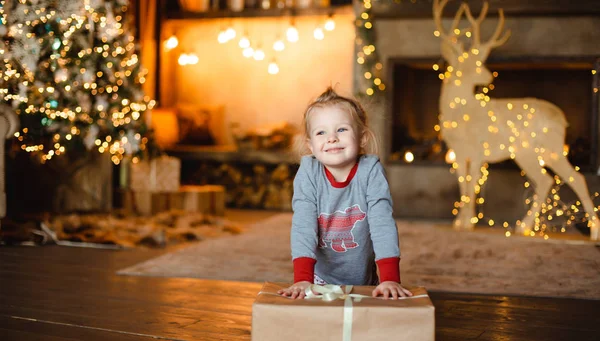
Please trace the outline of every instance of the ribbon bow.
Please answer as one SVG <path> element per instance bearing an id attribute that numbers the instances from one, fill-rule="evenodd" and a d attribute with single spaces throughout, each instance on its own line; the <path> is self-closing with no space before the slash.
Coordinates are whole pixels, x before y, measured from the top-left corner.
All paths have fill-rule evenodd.
<path id="1" fill-rule="evenodd" d="M 368 296 L 359 294 L 351 294 L 353 287 L 352 285 L 345 286 L 345 293 L 340 285 L 333 285 L 329 284 L 325 285 L 316 285 L 314 284 L 305 289 L 305 299 L 311 299 L 316 298 L 324 300 L 322 301 L 330 302 L 339 299 L 346 300 L 347 298 L 351 298 L 358 302 L 363 298 L 369 298 L 372 296 Z"/>
<path id="2" fill-rule="evenodd" d="M 352 285 L 345 286 L 345 293 L 340 285 L 316 285 L 314 284 L 305 289 L 305 299 L 320 299 L 326 302 L 330 302 L 339 299 L 344 300 L 343 329 L 343 341 L 351 341 L 352 325 L 352 302 L 354 301 L 358 302 L 364 298 L 371 298 L 373 297 L 359 294 L 351 294 L 353 287 Z"/>

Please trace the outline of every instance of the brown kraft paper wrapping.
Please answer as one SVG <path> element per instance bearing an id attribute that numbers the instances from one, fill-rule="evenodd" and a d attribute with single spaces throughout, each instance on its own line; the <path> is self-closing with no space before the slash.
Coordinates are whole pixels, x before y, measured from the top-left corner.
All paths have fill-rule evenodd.
<path id="1" fill-rule="evenodd" d="M 337 340 L 344 341 L 344 298 L 328 302 L 318 299 L 293 300 L 276 294 L 278 290 L 289 286 L 289 284 L 266 282 L 252 305 L 252 340 L 257 341 L 286 340 Z M 352 316 L 351 341 L 378 340 L 432 341 L 435 337 L 435 324 L 434 307 L 424 287 L 408 287 L 414 296 L 422 297 L 395 300 L 375 298 L 363 298 L 359 301 L 353 300 L 351 309 Z M 354 286 L 350 294 L 361 294 L 370 297 L 374 286 Z"/>

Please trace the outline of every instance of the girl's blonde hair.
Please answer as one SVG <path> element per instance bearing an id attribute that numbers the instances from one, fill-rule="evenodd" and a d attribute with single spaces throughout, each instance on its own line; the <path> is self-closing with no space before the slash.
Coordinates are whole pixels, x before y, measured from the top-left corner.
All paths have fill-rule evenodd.
<path id="1" fill-rule="evenodd" d="M 308 106 L 304 113 L 303 120 L 303 136 L 296 140 L 295 151 L 299 157 L 311 154 L 306 142 L 306 139 L 310 138 L 308 123 L 311 115 L 315 109 L 335 106 L 349 113 L 352 117 L 354 128 L 359 133 L 361 147 L 360 154 L 378 154 L 378 146 L 376 138 L 373 132 L 368 125 L 369 121 L 366 112 L 360 103 L 356 100 L 341 96 L 334 91 L 332 87 L 328 87 L 323 93 Z"/>

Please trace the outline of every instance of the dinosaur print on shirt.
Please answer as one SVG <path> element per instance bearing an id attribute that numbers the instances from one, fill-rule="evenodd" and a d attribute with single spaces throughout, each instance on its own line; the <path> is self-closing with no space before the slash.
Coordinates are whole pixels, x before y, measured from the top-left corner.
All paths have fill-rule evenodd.
<path id="1" fill-rule="evenodd" d="M 355 242 L 353 233 L 352 232 L 357 222 L 363 221 L 366 217 L 366 213 L 362 211 L 358 205 L 354 205 L 342 211 L 336 211 L 332 214 L 322 213 L 318 216 L 319 242 L 319 248 L 327 248 L 328 241 L 331 245 L 332 250 L 339 252 L 345 252 L 349 249 L 355 248 L 360 245 Z"/>

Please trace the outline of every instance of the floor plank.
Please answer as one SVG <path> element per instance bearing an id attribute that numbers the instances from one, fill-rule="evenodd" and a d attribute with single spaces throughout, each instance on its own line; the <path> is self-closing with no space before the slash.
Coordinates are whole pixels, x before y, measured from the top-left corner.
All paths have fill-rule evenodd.
<path id="1" fill-rule="evenodd" d="M 55 246 L 33 247 L 0 247 L 0 339 L 26 341 L 35 340 L 124 340 L 129 341 L 162 340 L 251 340 L 251 305 L 262 284 L 256 283 L 116 275 L 118 270 L 174 250 L 178 247 L 159 249 L 107 250 Z M 436 308 L 436 340 L 551 340 L 598 340 L 600 333 L 600 301 L 593 300 L 468 294 L 433 291 L 430 296 Z M 267 218 L 269 213 L 253 215 L 250 220 Z"/>
<path id="2" fill-rule="evenodd" d="M 54 323 L 46 321 L 37 321 L 30 319 L 11 317 L 0 315 L 0 334 L 3 340 L 44 340 L 57 341 L 78 340 L 101 341 L 111 340 L 134 341 L 140 341 L 159 340 L 162 339 L 154 335 L 130 334 L 121 331 L 96 329 L 88 327 Z"/>

